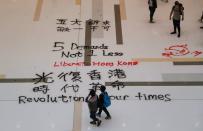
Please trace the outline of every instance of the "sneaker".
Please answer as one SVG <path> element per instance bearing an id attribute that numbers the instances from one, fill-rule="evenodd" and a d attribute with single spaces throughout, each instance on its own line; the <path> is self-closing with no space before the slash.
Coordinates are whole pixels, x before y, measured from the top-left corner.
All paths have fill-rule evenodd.
<path id="1" fill-rule="evenodd" d="M 169 34 L 176 34 L 176 32 L 172 32 Z"/>
<path id="2" fill-rule="evenodd" d="M 97 123 L 97 126 L 101 126 L 100 125 L 102 121 L 100 119 Z"/>
<path id="3" fill-rule="evenodd" d="M 149 23 L 156 23 L 153 21 L 149 21 Z"/>
<path id="4" fill-rule="evenodd" d="M 112 118 L 110 117 L 112 116 L 106 116 L 105 119 L 107 119 L 107 120 Z"/>
<path id="5" fill-rule="evenodd" d="M 90 124 L 96 125 L 96 121 L 91 121 Z"/>
<path id="6" fill-rule="evenodd" d="M 97 113 L 96 115 L 99 117 L 101 117 L 101 114 Z"/>
<path id="7" fill-rule="evenodd" d="M 177 37 L 180 37 L 180 35 L 179 33 Z"/>

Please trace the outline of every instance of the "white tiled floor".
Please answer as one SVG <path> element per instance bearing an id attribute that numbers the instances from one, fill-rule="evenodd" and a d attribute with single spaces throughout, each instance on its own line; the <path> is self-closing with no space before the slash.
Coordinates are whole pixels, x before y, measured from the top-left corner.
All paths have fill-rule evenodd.
<path id="1" fill-rule="evenodd" d="M 131 61 L 135 58 L 168 58 L 161 55 L 170 46 L 187 44 L 190 53 L 185 55 L 172 57 L 175 58 L 203 58 L 203 53 L 196 56 L 192 53 L 195 51 L 203 52 L 203 30 L 198 28 L 203 25 L 198 20 L 203 10 L 203 0 L 181 0 L 185 8 L 185 20 L 181 22 L 182 32 L 180 39 L 170 33 L 172 30 L 172 23 L 169 19 L 170 10 L 175 0 L 169 0 L 169 4 L 158 0 L 158 6 L 154 18 L 157 23 L 151 24 L 148 23 L 149 15 L 147 0 L 125 0 L 126 7 L 127 19 L 122 21 L 123 39 L 123 45 L 116 45 L 115 25 L 113 4 L 119 4 L 119 0 L 103 0 L 103 20 L 110 20 L 110 27 L 109 31 L 104 31 L 104 38 L 92 38 L 92 45 L 103 45 L 108 46 L 107 52 L 122 52 L 124 55 L 120 57 L 116 56 L 114 57 L 102 56 L 102 50 L 96 50 L 97 57 L 92 57 L 92 62 L 113 62 L 115 66 L 96 66 L 86 67 L 82 66 L 62 67 L 53 67 L 55 61 L 78 62 L 82 62 L 84 57 L 72 59 L 61 58 L 60 52 L 52 52 L 62 47 L 54 48 L 54 42 L 64 42 L 64 51 L 78 52 L 75 50 L 70 50 L 71 43 L 76 43 L 84 47 L 85 41 L 85 21 L 92 18 L 92 0 L 82 0 L 81 6 L 75 4 L 75 0 L 43 0 L 43 4 L 39 21 L 33 21 L 37 0 L 0 0 L 0 76 L 5 76 L 7 78 L 34 78 L 38 74 L 53 72 L 51 76 L 56 81 L 48 84 L 50 89 L 48 93 L 53 96 L 59 96 L 62 94 L 69 96 L 73 95 L 85 97 L 91 87 L 92 82 L 104 84 L 108 82 L 117 80 L 115 77 L 109 78 L 108 70 L 120 69 L 124 70 L 127 78 L 119 80 L 133 82 L 163 81 L 162 74 L 191 74 L 203 74 L 203 69 L 202 65 L 196 66 L 175 66 L 170 62 L 140 62 L 134 66 L 116 66 L 116 61 Z M 123 130 L 128 131 L 134 130 L 145 131 L 149 130 L 156 131 L 203 131 L 203 86 L 127 86 L 118 90 L 109 86 L 107 89 L 110 95 L 119 96 L 129 95 L 128 100 L 112 100 L 112 105 L 109 109 L 113 119 L 107 121 L 103 118 L 106 116 L 102 113 L 102 125 L 99 127 L 95 127 L 89 124 L 90 119 L 86 103 L 83 103 L 82 110 L 82 118 L 81 131 L 119 131 Z M 72 131 L 73 125 L 73 117 L 74 106 L 73 101 L 67 103 L 59 102 L 55 104 L 51 103 L 34 103 L 18 104 L 18 96 L 37 97 L 44 97 L 45 95 L 39 92 L 33 92 L 33 87 L 41 85 L 30 83 L 0 83 L 0 131 L 49 131 Z M 67 19 L 67 27 L 74 28 L 70 21 L 77 19 L 81 19 L 81 30 L 72 30 L 69 32 L 57 32 L 57 19 Z M 77 71 L 81 73 L 82 82 L 74 83 L 69 75 L 66 82 L 57 77 L 62 72 L 66 73 L 71 71 Z M 152 101 L 143 99 L 149 94 L 160 95 L 170 94 L 171 101 L 157 100 Z M 75 95 L 71 88 L 68 88 L 66 93 L 61 92 L 61 88 L 66 84 L 77 84 L 81 87 Z M 87 74 L 94 69 L 100 72 L 102 76 L 100 80 L 91 80 Z M 140 101 L 136 96 L 139 93 L 144 94 Z M 199 79 L 203 82 L 203 77 Z M 85 51 L 81 50 L 82 54 Z"/>

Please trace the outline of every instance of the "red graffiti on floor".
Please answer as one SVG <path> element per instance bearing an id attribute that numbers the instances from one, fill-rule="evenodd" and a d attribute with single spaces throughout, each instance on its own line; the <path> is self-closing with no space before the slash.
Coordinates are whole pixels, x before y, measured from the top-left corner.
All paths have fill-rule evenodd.
<path id="1" fill-rule="evenodd" d="M 197 51 L 199 50 L 192 51 L 189 49 L 187 44 L 177 44 L 179 45 L 174 45 L 170 46 L 167 48 L 165 48 L 165 52 L 161 54 L 163 55 L 162 56 L 168 57 L 170 58 L 178 56 L 182 56 L 191 55 L 194 57 L 201 55 L 203 52 L 201 51 Z"/>

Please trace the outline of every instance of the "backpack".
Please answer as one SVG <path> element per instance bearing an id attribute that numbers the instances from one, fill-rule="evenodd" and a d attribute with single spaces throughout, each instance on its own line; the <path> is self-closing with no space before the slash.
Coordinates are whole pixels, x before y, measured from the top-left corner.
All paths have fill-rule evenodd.
<path id="1" fill-rule="evenodd" d="M 103 106 L 106 107 L 107 107 L 111 105 L 111 101 L 109 96 L 107 92 L 104 92 L 103 95 Z"/>
<path id="2" fill-rule="evenodd" d="M 97 111 L 98 105 L 98 96 L 93 96 L 95 97 L 91 97 L 88 101 L 88 106 L 90 111 Z"/>
<path id="3" fill-rule="evenodd" d="M 180 13 L 180 15 L 183 15 L 183 12 L 184 8 L 182 4 L 183 3 L 179 3 Z"/>
<path id="4" fill-rule="evenodd" d="M 184 8 L 182 4 L 183 3 L 179 3 L 179 9 L 180 15 L 183 15 Z M 176 6 L 173 6 L 173 11 L 175 7 Z"/>

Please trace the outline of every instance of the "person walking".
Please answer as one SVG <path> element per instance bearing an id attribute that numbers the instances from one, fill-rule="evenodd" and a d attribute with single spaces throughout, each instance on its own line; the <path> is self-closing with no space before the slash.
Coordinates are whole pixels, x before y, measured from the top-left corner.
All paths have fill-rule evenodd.
<path id="1" fill-rule="evenodd" d="M 110 101 L 110 97 L 109 97 L 107 92 L 106 91 L 106 87 L 105 86 L 101 86 L 100 88 L 101 94 L 99 96 L 99 111 L 97 115 L 100 117 L 101 117 L 102 110 L 103 111 L 104 111 L 106 115 L 105 119 L 111 119 L 111 116 L 107 109 L 108 105 L 109 107 L 111 103 Z"/>
<path id="2" fill-rule="evenodd" d="M 155 11 L 157 7 L 157 0 L 148 0 L 149 9 L 150 13 L 150 21 L 148 22 L 153 23 L 154 23 L 153 18 Z"/>
<path id="3" fill-rule="evenodd" d="M 91 89 L 88 95 L 85 100 L 88 104 L 90 115 L 90 117 L 93 121 L 90 122 L 90 124 L 94 124 L 95 125 L 100 126 L 100 125 L 102 121 L 100 120 L 96 117 L 96 113 L 98 109 L 98 97 L 96 93 L 93 89 Z"/>
<path id="4" fill-rule="evenodd" d="M 173 23 L 174 31 L 170 33 L 172 34 L 176 34 L 176 29 L 178 29 L 178 35 L 176 36 L 180 37 L 181 28 L 180 27 L 181 15 L 182 17 L 182 22 L 184 19 L 184 11 L 183 13 L 184 8 L 181 3 L 180 3 L 177 1 L 175 1 L 175 5 L 173 6 L 171 10 L 170 16 L 169 20 L 170 18 L 170 21 L 173 14 Z"/>

